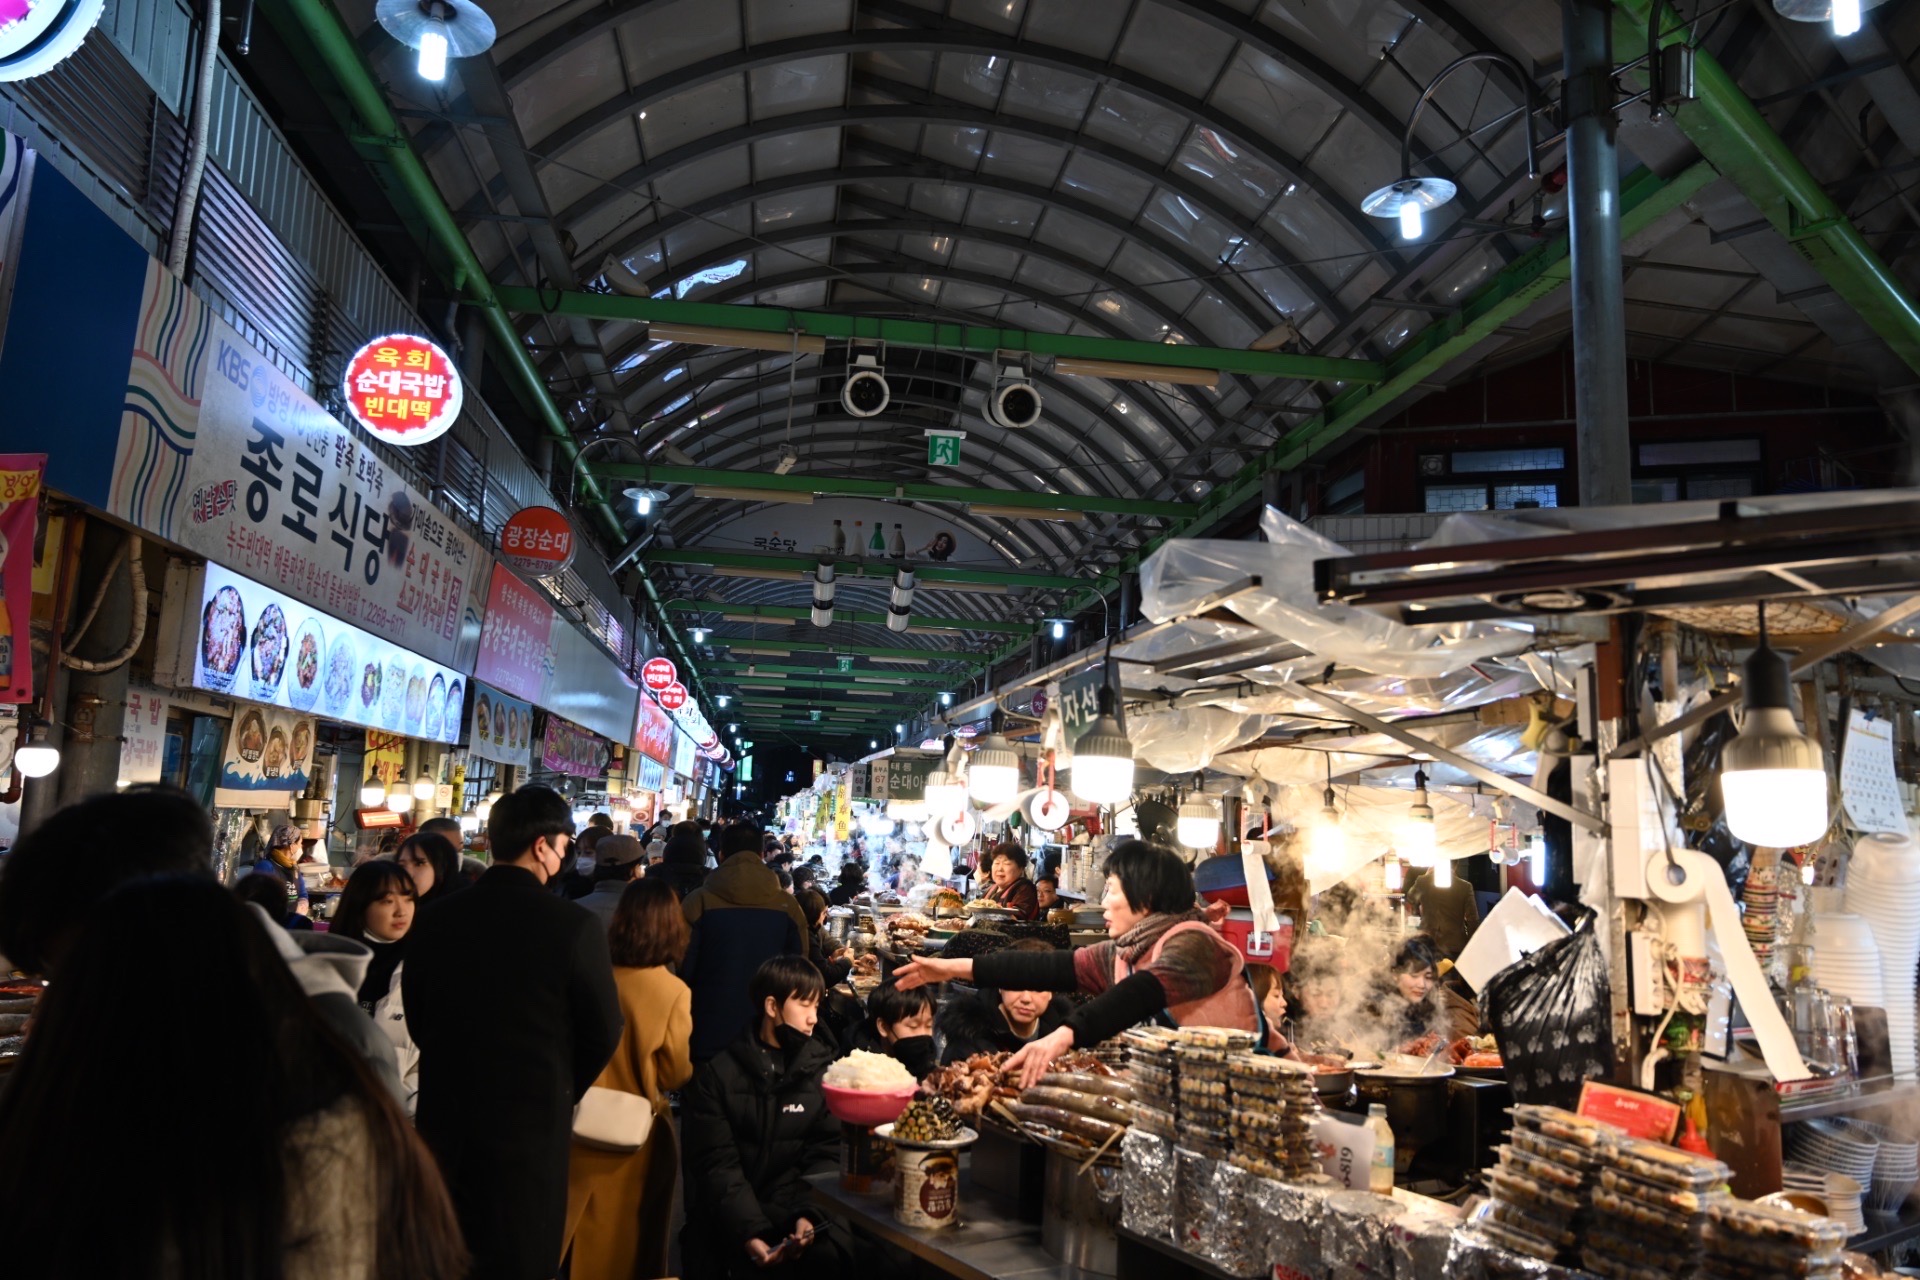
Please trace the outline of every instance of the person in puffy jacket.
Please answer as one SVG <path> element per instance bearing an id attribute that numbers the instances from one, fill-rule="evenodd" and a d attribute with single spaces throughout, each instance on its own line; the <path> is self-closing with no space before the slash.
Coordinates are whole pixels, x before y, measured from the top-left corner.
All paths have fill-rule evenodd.
<path id="1" fill-rule="evenodd" d="M 704 885 L 685 896 L 682 906 L 692 937 L 679 973 L 693 992 L 692 1058 L 699 1064 L 722 1052 L 751 1022 L 759 1005 L 747 999 L 751 979 L 762 962 L 779 955 L 808 956 L 808 923 L 796 898 L 781 889 L 775 871 L 760 860 L 761 834 L 757 828 L 740 823 L 727 828 L 722 847 L 727 859 L 708 877 Z"/>
<path id="2" fill-rule="evenodd" d="M 977 1054 L 1015 1052 L 1064 1025 L 1073 1005 L 1066 996 L 1050 992 L 982 989 L 972 996 L 954 995 L 940 1012 L 935 1026 L 943 1043 L 941 1062 L 959 1062 Z M 1024 939 L 1003 948 L 1010 952 L 1051 952 L 1055 949 L 1040 939 Z"/>
<path id="3" fill-rule="evenodd" d="M 802 956 L 778 956 L 760 965 L 748 988 L 755 1016 L 746 1031 L 699 1069 L 683 1097 L 682 1132 L 687 1223 L 682 1234 L 682 1275 L 688 1280 L 719 1280 L 775 1270 L 797 1277 L 843 1280 L 852 1261 L 847 1230 L 811 1204 L 806 1178 L 839 1168 L 840 1125 L 826 1109 L 821 1083 L 833 1054 L 812 1035 L 824 986 L 817 969 Z"/>
<path id="4" fill-rule="evenodd" d="M 350 877 L 330 927 L 331 936 L 363 942 L 374 952 L 357 994 L 358 1003 L 393 1044 L 408 1116 L 413 1116 L 417 1104 L 419 1051 L 407 1030 L 401 979 L 407 936 L 411 930 L 417 904 L 414 881 L 404 866 L 394 861 L 374 860 L 357 867 Z"/>
<path id="5" fill-rule="evenodd" d="M 934 1041 L 935 1005 L 932 992 L 925 988 L 907 990 L 888 984 L 875 989 L 867 1001 L 866 1018 L 853 1037 L 851 1048 L 891 1056 L 901 1063 L 917 1080 L 922 1079 L 939 1064 Z"/>

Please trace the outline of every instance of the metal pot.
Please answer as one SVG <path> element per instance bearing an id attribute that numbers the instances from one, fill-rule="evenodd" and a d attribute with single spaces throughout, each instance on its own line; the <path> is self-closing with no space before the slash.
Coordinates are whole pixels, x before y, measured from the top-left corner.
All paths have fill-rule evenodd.
<path id="1" fill-rule="evenodd" d="M 1448 1080 L 1456 1073 L 1451 1066 L 1432 1065 L 1422 1074 L 1388 1068 L 1355 1070 L 1355 1082 L 1362 1106 L 1380 1103 L 1386 1108 L 1387 1119 L 1395 1137 L 1397 1168 L 1403 1172 L 1422 1148 L 1446 1136 Z"/>

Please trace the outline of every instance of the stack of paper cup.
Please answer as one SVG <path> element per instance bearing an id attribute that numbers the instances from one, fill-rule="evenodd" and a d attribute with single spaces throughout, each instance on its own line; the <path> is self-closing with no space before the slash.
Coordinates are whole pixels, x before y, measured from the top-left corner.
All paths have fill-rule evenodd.
<path id="1" fill-rule="evenodd" d="M 1895 1073 L 1912 1073 L 1917 1066 L 1915 985 L 1916 965 L 1920 965 L 1920 845 L 1907 835 L 1866 835 L 1854 844 L 1848 869 L 1845 901 L 1846 911 L 1863 917 L 1870 924 L 1879 953 L 1883 983 L 1882 999 L 1887 1018 L 1893 1067 Z M 1823 922 L 1816 919 L 1816 938 Z"/>

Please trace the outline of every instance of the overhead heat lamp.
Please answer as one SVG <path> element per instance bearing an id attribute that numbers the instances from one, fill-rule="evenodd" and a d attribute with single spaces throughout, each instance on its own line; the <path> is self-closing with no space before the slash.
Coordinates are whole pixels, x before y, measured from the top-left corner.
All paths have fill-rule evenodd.
<path id="1" fill-rule="evenodd" d="M 1769 646 L 1764 604 L 1760 608 L 1759 644 L 1744 665 L 1743 683 L 1744 725 L 1739 735 L 1722 751 L 1721 784 L 1728 830 L 1750 845 L 1789 848 L 1814 842 L 1829 828 L 1827 773 L 1819 747 L 1798 730 L 1789 707 L 1790 674 L 1787 659 Z"/>
<path id="2" fill-rule="evenodd" d="M 973 752 L 967 771 L 967 792 L 974 804 L 986 809 L 1013 800 L 1019 791 L 1019 757 L 1003 734 L 1004 713 L 996 710 L 992 718 L 990 731 Z"/>
<path id="3" fill-rule="evenodd" d="M 495 42 L 496 26 L 487 13 L 471 0 L 380 0 L 376 8 L 376 19 L 382 27 L 399 42 L 418 51 L 417 70 L 422 79 L 438 82 L 444 79 L 449 58 L 472 57 L 486 52 Z"/>
<path id="4" fill-rule="evenodd" d="M 1402 852 L 1408 864 L 1417 867 L 1432 867 L 1436 861 L 1437 836 L 1433 810 L 1429 801 L 1426 773 L 1421 769 L 1415 769 L 1415 797 L 1401 835 Z"/>

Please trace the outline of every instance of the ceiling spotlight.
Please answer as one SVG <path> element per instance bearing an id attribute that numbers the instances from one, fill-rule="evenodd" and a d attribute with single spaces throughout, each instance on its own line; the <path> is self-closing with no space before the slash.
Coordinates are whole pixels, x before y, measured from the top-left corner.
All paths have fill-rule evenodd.
<path id="1" fill-rule="evenodd" d="M 665 495 L 649 488 L 640 486 L 632 486 L 624 489 L 622 494 L 634 502 L 636 513 L 643 518 L 650 516 L 655 504 L 665 502 Z"/>
<path id="2" fill-rule="evenodd" d="M 1040 421 L 1043 400 L 1036 388 L 1027 380 L 1024 371 L 1017 366 L 1006 366 L 1001 369 L 988 402 L 988 419 L 1003 428 L 1019 430 L 1030 428 Z"/>
<path id="3" fill-rule="evenodd" d="M 1065 639 L 1068 625 L 1062 620 L 1054 620 L 1051 624 L 1051 638 L 1055 641 L 1060 641 Z"/>
<path id="4" fill-rule="evenodd" d="M 716 704 L 720 709 L 725 709 L 729 705 L 732 695 L 720 694 L 715 697 Z"/>
<path id="5" fill-rule="evenodd" d="M 947 691 L 942 691 L 939 695 L 940 704 L 944 707 L 951 707 L 953 700 L 953 696 L 951 692 Z"/>
<path id="6" fill-rule="evenodd" d="M 436 82 L 444 79 L 449 58 L 471 57 L 483 53 L 494 44 L 496 32 L 494 21 L 473 0 L 380 0 L 376 8 L 376 20 L 391 36 L 418 53 L 417 69 L 421 78 Z"/>
<path id="7" fill-rule="evenodd" d="M 783 451 L 773 470 L 774 475 L 785 476 L 795 468 L 800 460 L 797 453 L 790 444 Z"/>
<path id="8" fill-rule="evenodd" d="M 890 402 L 890 388 L 880 369 L 878 359 L 872 355 L 859 355 L 852 360 L 853 369 L 843 386 L 841 396 L 843 406 L 850 415 L 859 418 L 873 417 L 884 411 Z"/>
<path id="9" fill-rule="evenodd" d="M 703 627 L 696 627 L 691 630 L 692 642 L 697 645 L 705 643 L 707 638 L 707 629 Z"/>
<path id="10" fill-rule="evenodd" d="M 14 765 L 23 777 L 36 778 L 45 777 L 54 771 L 60 763 L 61 753 L 50 741 L 47 722 L 35 721 L 29 728 L 25 742 L 16 749 L 14 756 Z"/>
<path id="11" fill-rule="evenodd" d="M 1794 21 L 1811 23 L 1832 22 L 1832 35 L 1839 38 L 1857 34 L 1862 24 L 1863 11 L 1879 7 L 1886 0 L 1774 0 L 1773 7 L 1781 16 Z"/>

